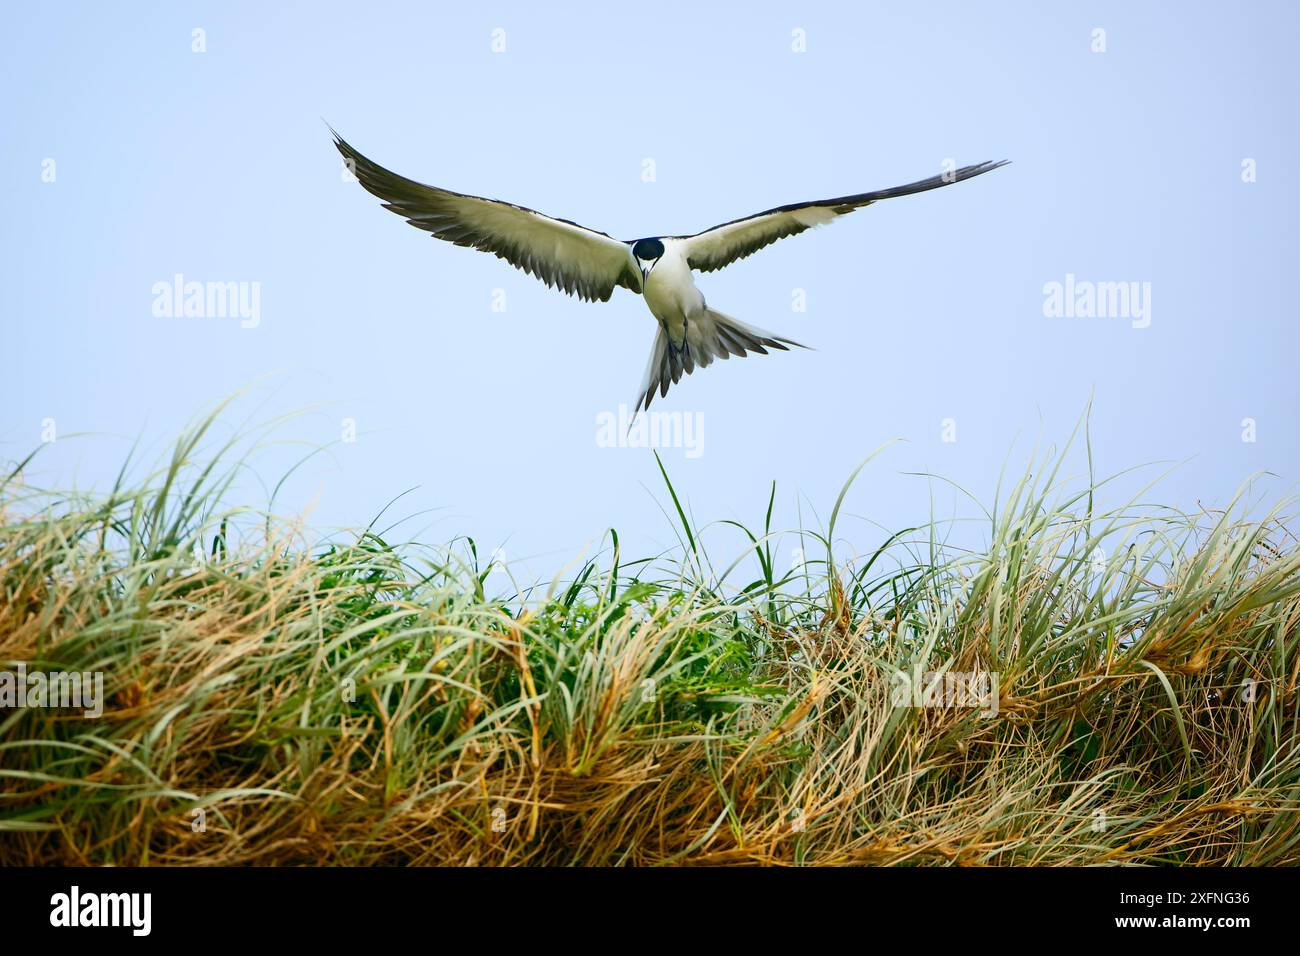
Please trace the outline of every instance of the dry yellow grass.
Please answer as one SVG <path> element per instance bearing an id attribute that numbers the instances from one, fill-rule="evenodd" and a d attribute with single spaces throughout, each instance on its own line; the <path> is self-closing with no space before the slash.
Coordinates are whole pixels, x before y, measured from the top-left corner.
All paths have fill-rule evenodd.
<path id="1" fill-rule="evenodd" d="M 1092 514 L 1089 492 L 1022 482 L 990 524 L 987 553 L 934 559 L 902 538 L 889 544 L 890 565 L 819 562 L 783 579 L 773 574 L 769 530 L 753 537 L 754 578 L 735 585 L 711 571 L 692 528 L 680 562 L 621 568 L 616 545 L 546 595 L 490 597 L 471 553 L 391 546 L 370 534 L 331 549 L 305 546 L 293 526 L 213 513 L 221 484 L 190 465 L 196 445 L 188 436 L 170 467 L 140 488 L 97 499 L 52 499 L 9 480 L 0 490 L 0 669 L 102 672 L 106 683 L 102 717 L 49 706 L 0 710 L 0 864 L 417 864 L 460 865 L 865 864 L 869 865 L 1294 864 L 1300 861 L 1300 782 L 1296 698 L 1300 661 L 1300 552 L 1278 521 L 1137 509 Z M 900 675 L 942 671 L 995 680 L 994 717 L 973 706 L 913 706 Z"/>

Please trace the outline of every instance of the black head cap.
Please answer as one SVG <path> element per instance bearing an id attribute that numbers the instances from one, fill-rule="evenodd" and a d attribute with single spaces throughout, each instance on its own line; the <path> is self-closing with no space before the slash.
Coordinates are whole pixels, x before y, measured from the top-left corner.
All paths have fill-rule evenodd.
<path id="1" fill-rule="evenodd" d="M 635 243 L 632 250 L 635 257 L 642 260 L 656 260 L 664 254 L 664 245 L 658 238 L 642 238 Z"/>

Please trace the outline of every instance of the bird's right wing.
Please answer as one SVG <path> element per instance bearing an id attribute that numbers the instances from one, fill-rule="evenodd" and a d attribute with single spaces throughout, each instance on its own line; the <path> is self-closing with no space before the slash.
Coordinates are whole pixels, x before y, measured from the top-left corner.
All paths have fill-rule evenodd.
<path id="1" fill-rule="evenodd" d="M 640 292 L 640 277 L 626 243 L 566 220 L 552 218 L 528 208 L 424 185 L 400 176 L 367 159 L 334 132 L 335 144 L 362 187 L 383 201 L 384 207 L 406 218 L 409 223 L 455 244 L 490 252 L 549 285 L 588 300 L 608 301 L 616 285 Z"/>
<path id="2" fill-rule="evenodd" d="M 744 258 L 778 240 L 833 221 L 840 216 L 880 200 L 931 190 L 980 175 L 1006 164 L 1002 161 L 980 163 L 898 187 L 824 200 L 786 205 L 716 226 L 692 236 L 678 237 L 685 245 L 685 253 L 691 269 L 706 272 L 720 269 L 739 259 Z"/>

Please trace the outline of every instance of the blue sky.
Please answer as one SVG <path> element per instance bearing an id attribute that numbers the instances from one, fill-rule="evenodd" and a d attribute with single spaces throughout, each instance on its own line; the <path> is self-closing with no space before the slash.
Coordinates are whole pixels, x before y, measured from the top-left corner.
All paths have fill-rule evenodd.
<path id="1" fill-rule="evenodd" d="M 1016 473 L 1035 443 L 1063 442 L 1093 395 L 1092 435 L 1099 472 L 1155 461 L 1182 462 L 1154 497 L 1184 507 L 1222 503 L 1250 475 L 1269 470 L 1268 496 L 1291 492 L 1300 473 L 1296 327 L 1298 10 L 1294 4 L 784 4 L 615 3 L 554 10 L 526 4 L 189 4 L 9 6 L 0 29 L 0 236 L 5 292 L 0 458 L 24 457 L 52 420 L 58 435 L 33 468 L 44 483 L 104 485 L 138 436 L 154 453 L 201 407 L 248 387 L 231 422 L 303 408 L 256 463 L 269 484 L 310 445 L 337 442 L 350 419 L 358 434 L 296 472 L 281 502 L 322 527 L 363 524 L 398 493 L 407 533 L 437 542 L 465 533 L 549 572 L 615 525 L 635 554 L 674 541 L 654 460 L 648 449 L 600 447 L 597 418 L 635 399 L 655 328 L 640 299 L 621 290 L 605 305 L 570 300 L 491 257 L 438 242 L 404 224 L 342 175 L 322 117 L 374 160 L 417 180 L 523 204 L 626 238 L 693 231 L 774 205 L 890 186 L 938 173 L 944 163 L 1010 158 L 1014 165 L 974 181 L 877 205 L 698 280 L 712 307 L 814 346 L 815 351 L 731 361 L 694 374 L 655 407 L 699 417 L 703 445 L 660 452 L 696 517 L 760 523 L 771 481 L 778 482 L 778 525 L 825 518 L 851 469 L 881 443 L 901 439 L 863 472 L 846 508 L 859 518 L 840 529 L 859 548 L 894 529 L 951 509 L 952 493 L 910 473 L 935 472 L 989 500 L 1004 462 Z M 154 288 L 174 277 L 258 286 L 258 318 L 157 316 Z M 1149 325 L 1123 316 L 1045 316 L 1045 286 L 1068 279 L 1149 289 Z"/>

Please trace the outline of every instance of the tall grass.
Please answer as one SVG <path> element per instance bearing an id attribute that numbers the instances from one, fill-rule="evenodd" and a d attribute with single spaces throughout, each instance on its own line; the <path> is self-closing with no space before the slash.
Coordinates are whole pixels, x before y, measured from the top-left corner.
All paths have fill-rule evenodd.
<path id="1" fill-rule="evenodd" d="M 1094 511 L 1095 483 L 1061 480 L 1058 458 L 1038 463 L 987 513 L 987 547 L 977 553 L 948 547 L 935 524 L 897 534 L 875 553 L 849 560 L 832 546 L 843 494 L 825 531 L 797 531 L 813 559 L 783 574 L 771 507 L 743 551 L 718 564 L 668 482 L 683 544 L 677 555 L 629 562 L 612 531 L 599 555 L 550 585 L 495 597 L 473 541 L 438 549 L 390 542 L 372 530 L 319 546 L 295 522 L 221 509 L 232 465 L 200 453 L 211 418 L 184 436 L 160 472 L 97 497 L 57 495 L 21 484 L 21 467 L 0 484 L 0 668 L 103 672 L 108 696 L 100 719 L 56 707 L 0 710 L 0 864 L 913 864 L 1008 865 L 1112 864 L 1267 865 L 1300 863 L 1300 759 L 1297 706 L 1300 551 L 1276 514 L 1246 521 L 1240 507 L 1192 516 L 1136 504 Z M 943 671 L 996 678 L 995 707 L 922 706 L 898 696 L 903 677 Z"/>

